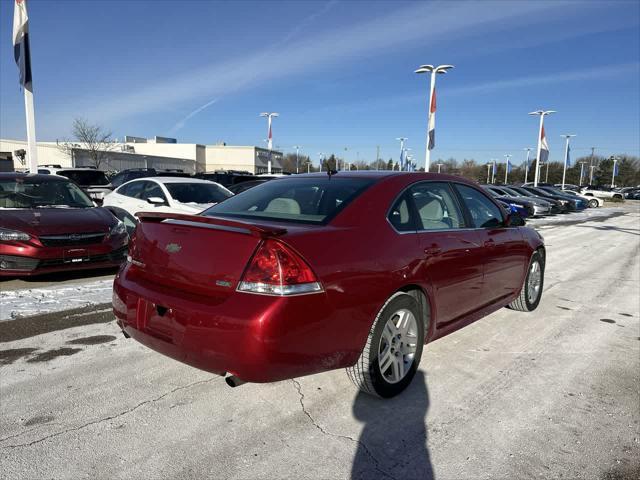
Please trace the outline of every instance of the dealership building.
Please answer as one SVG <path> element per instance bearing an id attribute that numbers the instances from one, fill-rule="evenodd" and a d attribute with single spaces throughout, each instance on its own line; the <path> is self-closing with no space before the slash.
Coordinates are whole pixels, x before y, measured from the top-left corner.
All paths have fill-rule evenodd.
<path id="1" fill-rule="evenodd" d="M 105 154 L 99 169 L 107 171 L 120 171 L 132 168 L 154 168 L 158 170 L 175 169 L 190 173 L 204 172 L 220 170 L 241 170 L 256 174 L 263 173 L 282 173 L 282 152 L 274 151 L 254 146 L 232 146 L 224 144 L 206 145 L 191 143 L 179 143 L 175 138 L 157 137 L 149 139 L 141 137 L 125 136 L 124 141 L 115 143 Z M 57 142 L 37 142 L 38 165 L 59 165 L 63 167 L 82 167 L 93 166 L 88 150 L 79 143 L 65 142 L 65 149 Z M 28 167 L 28 160 L 24 158 L 24 153 L 27 149 L 26 141 L 16 140 L 0 139 L 0 155 L 4 158 L 12 158 L 14 170 L 21 170 Z"/>

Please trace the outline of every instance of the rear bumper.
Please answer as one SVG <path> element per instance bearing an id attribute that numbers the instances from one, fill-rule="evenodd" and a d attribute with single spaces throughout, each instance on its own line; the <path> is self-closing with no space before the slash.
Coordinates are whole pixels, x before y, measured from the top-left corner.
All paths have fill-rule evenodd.
<path id="1" fill-rule="evenodd" d="M 326 292 L 290 297 L 277 297 L 234 292 L 223 298 L 204 297 L 186 292 L 178 292 L 168 287 L 148 283 L 135 272 L 129 264 L 125 264 L 114 280 L 113 309 L 119 325 L 125 333 L 146 346 L 169 357 L 197 368 L 218 374 L 228 372 L 248 382 L 269 382 L 302 376 L 352 365 L 357 359 L 362 347 L 356 335 L 341 335 L 336 329 L 338 325 L 345 324 L 352 312 L 334 310 L 330 305 Z"/>
<path id="2" fill-rule="evenodd" d="M 81 248 L 87 252 L 73 259 L 64 253 L 69 248 L 55 247 L 35 247 L 31 246 L 15 247 L 7 245 L 0 245 L 0 276 L 20 277 L 67 271 L 107 268 L 114 268 L 122 264 L 126 259 L 128 250 L 127 243 L 118 242 L 114 245 L 109 243 L 97 245 L 91 245 Z"/>

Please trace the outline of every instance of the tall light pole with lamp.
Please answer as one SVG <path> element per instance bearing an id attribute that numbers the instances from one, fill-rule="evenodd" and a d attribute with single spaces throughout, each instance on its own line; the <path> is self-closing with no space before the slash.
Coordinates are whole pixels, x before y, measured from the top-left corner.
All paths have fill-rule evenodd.
<path id="1" fill-rule="evenodd" d="M 441 171 L 441 167 L 445 164 L 441 163 L 437 163 L 438 170 L 437 174 L 438 172 L 440 175 Z"/>
<path id="2" fill-rule="evenodd" d="M 580 173 L 579 185 L 581 188 L 582 184 L 584 175 L 584 167 L 587 162 L 583 161 L 581 162 L 579 162 L 581 166 Z"/>
<path id="3" fill-rule="evenodd" d="M 611 188 L 614 188 L 615 184 L 615 178 L 618 174 L 618 169 L 617 162 L 621 159 L 618 157 L 613 157 L 613 168 L 612 175 Z"/>
<path id="4" fill-rule="evenodd" d="M 429 65 L 422 65 L 414 72 L 418 74 L 431 73 L 430 82 L 428 118 L 427 133 L 425 155 L 425 172 L 430 172 L 430 151 L 435 147 L 435 120 L 436 104 L 435 83 L 437 74 L 445 74 L 450 69 L 455 67 L 452 65 L 441 65 L 437 66 Z"/>
<path id="5" fill-rule="evenodd" d="M 273 112 L 264 112 L 259 114 L 261 115 L 259 116 L 267 118 L 268 122 L 268 128 L 267 147 L 269 151 L 268 169 L 267 173 L 271 174 L 272 163 L 271 154 L 273 146 L 272 131 L 272 119 L 279 116 L 279 113 Z"/>
<path id="6" fill-rule="evenodd" d="M 397 137 L 396 140 L 400 141 L 400 152 L 399 169 L 402 171 L 404 167 L 403 162 L 403 158 L 405 149 L 404 145 L 406 140 L 408 140 L 408 138 L 404 137 Z"/>
<path id="7" fill-rule="evenodd" d="M 524 183 L 527 183 L 529 166 L 530 153 L 532 149 L 533 148 L 528 147 L 524 149 L 527 153 L 525 165 L 525 172 Z"/>
<path id="8" fill-rule="evenodd" d="M 561 189 L 564 190 L 565 188 L 566 174 L 566 170 L 568 166 L 568 164 L 570 160 L 569 154 L 570 150 L 570 139 L 571 137 L 575 137 L 577 135 L 571 134 L 566 134 L 564 135 L 560 136 L 566 138 L 565 155 L 563 172 L 562 181 L 562 185 Z"/>
<path id="9" fill-rule="evenodd" d="M 505 185 L 507 184 L 508 174 L 509 173 L 511 168 L 510 159 L 513 156 L 510 154 L 505 154 L 506 161 L 505 172 L 505 182 L 504 180 Z"/>
<path id="10" fill-rule="evenodd" d="M 299 146 L 293 146 L 294 149 L 295 147 L 296 153 L 296 173 L 299 173 L 299 151 L 301 147 Z"/>
<path id="11" fill-rule="evenodd" d="M 539 128 L 537 149 L 536 162 L 536 166 L 534 180 L 534 187 L 538 186 L 540 171 L 541 152 L 543 148 L 543 139 L 544 117 L 549 114 L 556 113 L 556 111 L 550 110 L 546 111 L 542 110 L 537 110 L 539 111 L 530 112 L 529 115 L 539 115 L 540 119 Z M 546 151 L 548 152 L 548 148 Z"/>

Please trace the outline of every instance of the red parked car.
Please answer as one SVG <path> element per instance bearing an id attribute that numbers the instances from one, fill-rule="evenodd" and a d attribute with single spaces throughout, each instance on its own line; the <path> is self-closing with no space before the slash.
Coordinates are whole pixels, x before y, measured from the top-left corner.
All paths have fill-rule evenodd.
<path id="1" fill-rule="evenodd" d="M 544 242 L 537 232 L 524 226 L 520 218 L 510 216 L 475 184 L 454 176 L 392 172 L 342 172 L 329 176 L 325 174 L 297 175 L 267 182 L 228 199 L 197 215 L 148 213 L 139 215 L 141 221 L 131 242 L 128 262 L 119 270 L 114 283 L 113 310 L 124 333 L 159 352 L 196 367 L 225 376 L 228 384 L 276 381 L 344 367 L 358 387 L 374 395 L 391 398 L 409 385 L 420 362 L 423 345 L 506 306 L 523 311 L 535 310 L 541 298 L 545 260 Z"/>
<path id="2" fill-rule="evenodd" d="M 0 276 L 26 276 L 66 270 L 89 269 L 118 266 L 126 259 L 128 238 L 124 224 L 118 220 L 106 209 L 97 207 L 75 183 L 64 177 L 42 174 L 2 173 L 0 177 Z"/>

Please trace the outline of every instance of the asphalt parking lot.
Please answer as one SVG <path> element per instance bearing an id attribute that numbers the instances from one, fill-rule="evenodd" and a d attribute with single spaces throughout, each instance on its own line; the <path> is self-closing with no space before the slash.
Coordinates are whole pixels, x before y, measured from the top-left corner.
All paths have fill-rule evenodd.
<path id="1" fill-rule="evenodd" d="M 539 309 L 529 315 L 504 309 L 426 347 L 416 380 L 404 394 L 385 402 L 357 392 L 342 370 L 273 384 L 248 384 L 232 389 L 220 378 L 175 362 L 122 337 L 106 303 L 63 305 L 35 316 L 6 311 L 21 298 L 32 307 L 35 297 L 5 295 L 0 332 L 0 477 L 15 479 L 66 478 L 193 478 L 270 479 L 411 478 L 470 479 L 555 478 L 636 479 L 640 472 L 640 205 L 627 202 L 624 206 L 532 221 L 545 237 L 548 255 L 544 295 Z M 73 290 L 79 283 L 107 282 L 113 274 L 95 273 L 35 281 L 13 280 L 0 283 L 2 293 L 49 288 L 54 281 Z"/>

